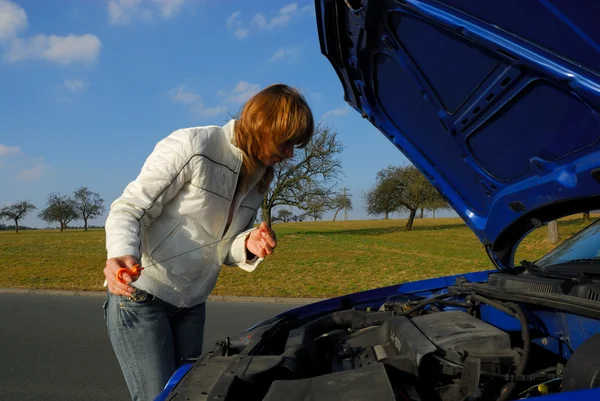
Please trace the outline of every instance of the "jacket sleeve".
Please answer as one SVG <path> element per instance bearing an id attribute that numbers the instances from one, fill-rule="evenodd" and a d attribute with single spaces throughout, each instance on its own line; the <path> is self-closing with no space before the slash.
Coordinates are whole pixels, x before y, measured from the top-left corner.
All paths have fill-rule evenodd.
<path id="1" fill-rule="evenodd" d="M 249 234 L 257 228 L 253 228 L 258 212 L 258 208 L 254 214 L 248 225 L 242 233 L 236 236 L 232 243 L 225 262 L 226 265 L 239 267 L 244 270 L 252 273 L 265 258 L 256 257 L 251 260 L 247 260 L 245 241 Z"/>
<path id="2" fill-rule="evenodd" d="M 191 179 L 191 163 L 195 153 L 190 130 L 177 130 L 159 142 L 145 162 L 137 178 L 126 187 L 122 195 L 112 203 L 105 226 L 107 258 L 129 255 L 140 258 L 140 233 L 142 226 L 147 227 L 161 212 L 163 205 L 173 198 L 186 182 Z"/>

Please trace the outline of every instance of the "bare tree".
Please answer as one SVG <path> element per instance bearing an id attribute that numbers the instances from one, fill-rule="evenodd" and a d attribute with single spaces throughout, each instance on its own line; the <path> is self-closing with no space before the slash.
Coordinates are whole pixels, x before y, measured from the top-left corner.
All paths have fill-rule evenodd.
<path id="1" fill-rule="evenodd" d="M 37 208 L 32 204 L 26 200 L 24 201 L 20 201 L 8 206 L 5 206 L 0 209 L 0 220 L 5 219 L 12 219 L 15 224 L 15 230 L 17 234 L 19 231 L 19 221 L 23 218 L 30 212 Z"/>
<path id="2" fill-rule="evenodd" d="M 328 194 L 315 194 L 308 202 L 304 209 L 307 215 L 311 217 L 316 221 L 319 219 L 322 219 L 323 214 L 332 208 L 331 204 L 331 200 Z"/>
<path id="3" fill-rule="evenodd" d="M 296 222 L 302 222 L 306 219 L 307 215 L 306 213 L 300 213 L 302 214 L 294 215 L 292 218 L 293 221 Z"/>
<path id="4" fill-rule="evenodd" d="M 313 137 L 306 147 L 296 150 L 294 157 L 284 161 L 274 167 L 274 177 L 261 206 L 263 219 L 267 224 L 271 225 L 271 211 L 277 206 L 289 206 L 296 207 L 302 210 L 307 210 L 309 203 L 314 201 L 316 197 L 326 196 L 331 197 L 334 192 L 333 189 L 338 177 L 341 173 L 341 162 L 339 156 L 343 149 L 342 145 L 337 139 L 337 133 L 328 126 L 319 125 Z"/>
<path id="5" fill-rule="evenodd" d="M 86 187 L 82 187 L 74 192 L 75 209 L 78 215 L 84 222 L 84 228 L 86 232 L 88 229 L 88 220 L 98 217 L 105 211 L 104 201 L 99 194 L 91 191 Z"/>
<path id="6" fill-rule="evenodd" d="M 49 223 L 55 222 L 59 222 L 61 232 L 65 229 L 70 222 L 78 218 L 78 214 L 76 208 L 75 201 L 71 198 L 67 196 L 62 196 L 58 193 L 52 193 L 48 196 L 47 207 L 39 213 L 38 217 Z"/>

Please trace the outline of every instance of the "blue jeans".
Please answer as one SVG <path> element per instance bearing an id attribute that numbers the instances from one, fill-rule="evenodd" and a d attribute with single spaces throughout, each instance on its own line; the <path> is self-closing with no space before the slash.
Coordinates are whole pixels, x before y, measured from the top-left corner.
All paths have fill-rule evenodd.
<path id="1" fill-rule="evenodd" d="M 144 291 L 138 290 L 133 299 L 108 293 L 104 308 L 109 336 L 133 401 L 151 401 L 162 391 L 165 385 L 180 363 L 182 358 L 193 358 L 201 355 L 205 320 L 205 303 L 189 308 L 178 308 Z"/>

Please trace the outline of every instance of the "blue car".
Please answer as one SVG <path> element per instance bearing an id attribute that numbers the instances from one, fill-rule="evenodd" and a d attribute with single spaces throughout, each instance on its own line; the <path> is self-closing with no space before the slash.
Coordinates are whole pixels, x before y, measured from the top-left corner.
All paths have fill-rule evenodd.
<path id="1" fill-rule="evenodd" d="M 534 229 L 563 216 L 597 209 L 600 203 L 600 7 L 596 1 L 558 0 L 315 0 L 316 16 L 321 50 L 336 71 L 350 106 L 380 130 L 433 184 L 479 238 L 491 260 L 489 271 L 401 284 L 326 300 L 281 314 L 217 344 L 213 350 L 181 366 L 157 400 L 230 400 L 295 401 L 322 400 L 417 401 L 509 400 L 540 396 L 545 400 L 600 400 L 600 382 L 600 223 L 594 223 L 537 261 L 515 261 L 515 250 L 523 238 Z"/>

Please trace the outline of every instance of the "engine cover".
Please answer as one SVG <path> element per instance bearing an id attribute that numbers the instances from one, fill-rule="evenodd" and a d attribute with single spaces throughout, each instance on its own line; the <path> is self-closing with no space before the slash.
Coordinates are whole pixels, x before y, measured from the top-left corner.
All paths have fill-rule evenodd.
<path id="1" fill-rule="evenodd" d="M 445 311 L 445 312 L 419 316 L 412 319 L 412 323 L 416 325 L 428 339 L 435 343 L 437 347 L 447 351 L 446 357 L 460 363 L 465 362 L 467 357 L 476 358 L 479 362 L 482 370 L 497 373 L 506 373 L 520 361 L 521 354 L 511 348 L 511 342 L 509 334 L 462 311 Z M 443 366 L 443 371 L 448 374 L 459 374 L 460 371 L 448 366 Z"/>
<path id="2" fill-rule="evenodd" d="M 427 337 L 440 348 L 447 350 L 458 351 L 474 351 L 478 352 L 501 351 L 512 348 L 509 334 L 462 311 L 457 310 L 419 316 L 412 318 L 412 321 L 421 331 Z"/>
<path id="3" fill-rule="evenodd" d="M 399 399 L 395 395 L 383 364 L 375 364 L 363 368 L 298 380 L 282 380 L 274 381 L 263 401 L 278 401 L 282 400 L 295 401 L 308 401 L 317 400 L 330 401 L 353 400 L 372 400 L 383 401 L 408 400 L 408 396 L 404 394 Z"/>

